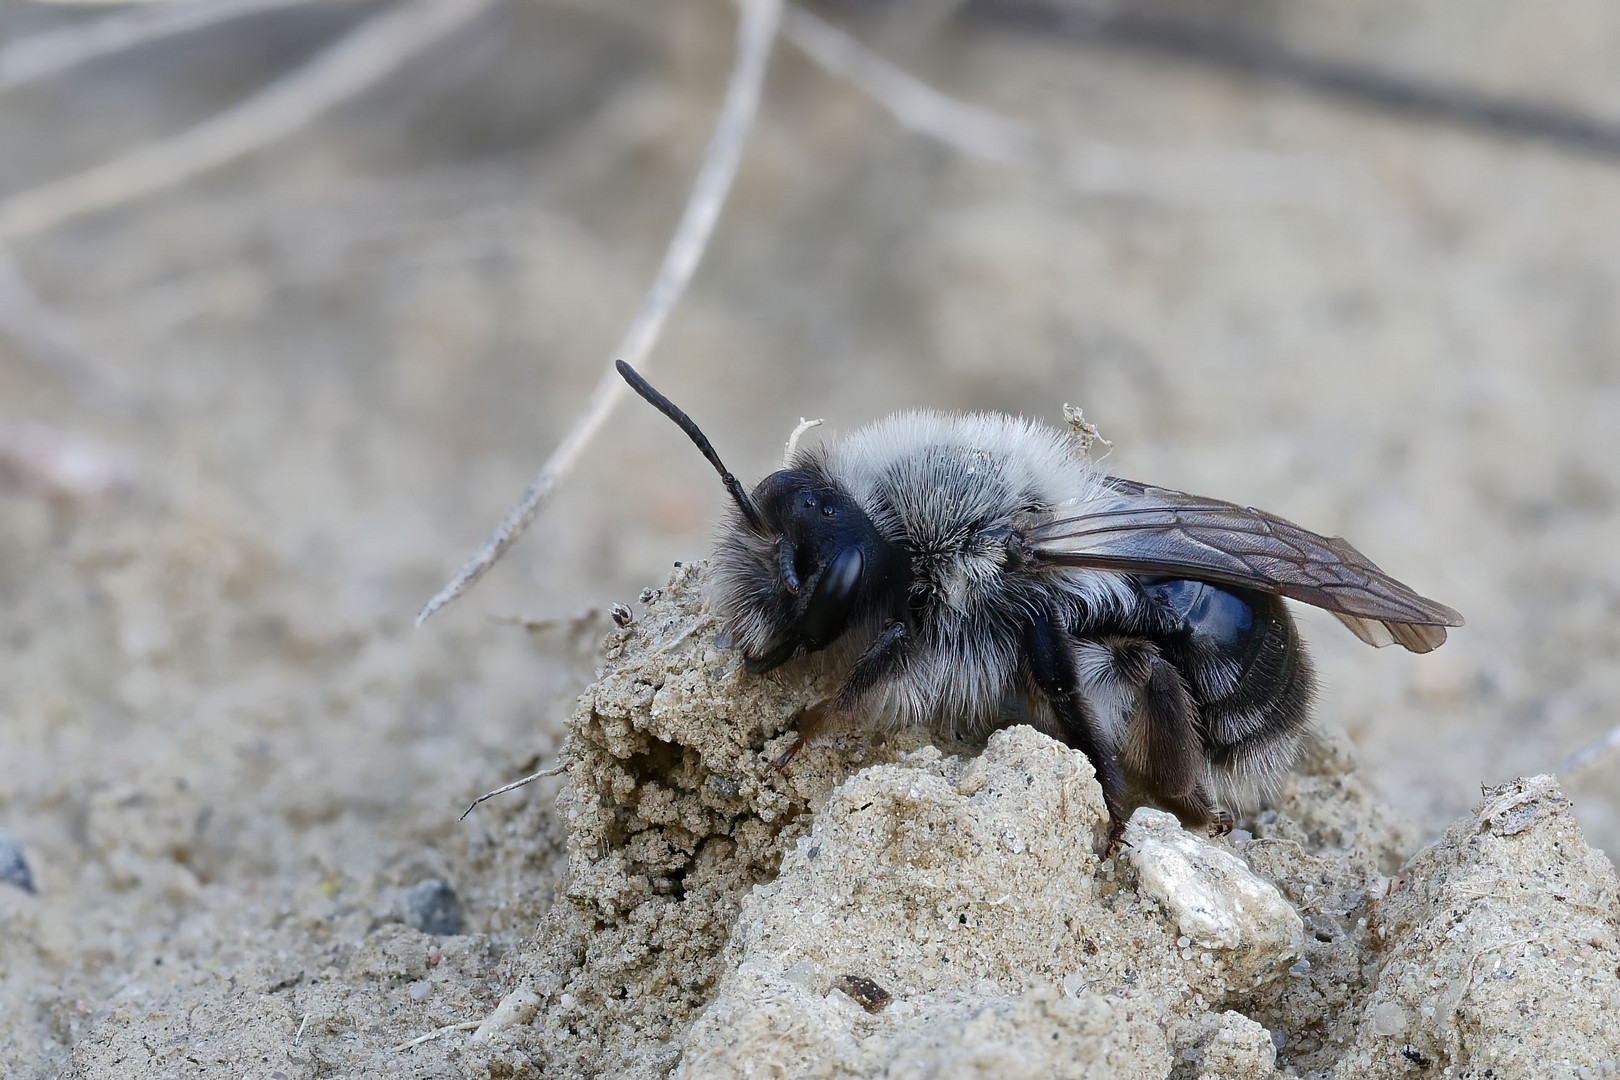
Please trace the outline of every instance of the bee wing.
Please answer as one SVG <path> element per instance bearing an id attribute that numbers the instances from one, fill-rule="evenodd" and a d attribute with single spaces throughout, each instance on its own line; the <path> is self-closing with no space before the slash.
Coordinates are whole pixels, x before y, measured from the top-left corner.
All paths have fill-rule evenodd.
<path id="1" fill-rule="evenodd" d="M 1142 574 L 1163 574 L 1279 594 L 1329 611 L 1362 640 L 1377 647 L 1396 642 L 1412 652 L 1429 652 L 1446 640 L 1446 627 L 1464 623 L 1456 611 L 1422 596 L 1385 573 L 1342 538 L 1323 537 L 1264 511 L 1117 478 L 1108 478 L 1117 500 L 1081 514 L 1057 514 L 1021 531 L 1029 555 L 1036 564 L 1065 565 Z"/>

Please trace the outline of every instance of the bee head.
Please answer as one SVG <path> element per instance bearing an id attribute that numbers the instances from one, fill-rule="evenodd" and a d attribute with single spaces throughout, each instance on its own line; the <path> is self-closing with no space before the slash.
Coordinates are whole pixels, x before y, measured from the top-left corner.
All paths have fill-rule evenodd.
<path id="1" fill-rule="evenodd" d="M 888 575 L 889 546 L 855 500 L 818 466 L 783 469 L 765 478 L 752 493 L 764 526 L 762 531 L 732 529 L 717 548 L 715 569 L 721 581 L 722 595 L 745 650 L 749 671 L 768 671 L 801 652 L 815 652 L 832 643 L 876 602 Z"/>
<path id="2" fill-rule="evenodd" d="M 621 360 L 617 370 L 636 392 L 682 428 L 719 473 L 736 507 L 736 516 L 719 540 L 714 560 L 719 602 L 727 617 L 730 632 L 743 649 L 749 672 L 769 671 L 797 655 L 824 649 L 877 603 L 891 564 L 888 544 L 856 501 L 814 461 L 770 474 L 749 493 L 723 465 L 705 436 L 685 414 Z"/>

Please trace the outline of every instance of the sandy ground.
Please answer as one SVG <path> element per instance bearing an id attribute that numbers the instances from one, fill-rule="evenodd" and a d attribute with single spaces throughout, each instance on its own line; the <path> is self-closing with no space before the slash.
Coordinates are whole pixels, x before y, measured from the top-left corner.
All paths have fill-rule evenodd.
<path id="1" fill-rule="evenodd" d="M 18 264 L 77 342 L 69 355 L 18 332 L 0 337 L 0 434 L 34 422 L 124 456 L 134 480 L 118 495 L 68 499 L 12 473 L 0 488 L 0 824 L 22 848 L 38 893 L 0 884 L 0 1076 L 57 1076 L 80 1039 L 119 1010 L 148 1008 L 179 981 L 320 979 L 333 988 L 315 1032 L 333 1069 L 357 1073 L 389 1039 L 484 1016 L 496 1001 L 502 956 L 548 904 L 559 834 L 536 792 L 456 822 L 468 797 L 545 759 L 593 665 L 594 627 L 529 634 L 489 615 L 571 616 L 661 582 L 671 561 L 702 555 L 722 495 L 703 462 L 647 409 L 622 412 L 530 536 L 470 598 L 414 632 L 412 614 L 496 521 L 567 426 L 649 281 L 710 127 L 732 44 L 727 4 L 577 6 L 532 1 L 502 7 L 297 138 L 176 190 L 14 245 Z M 1620 402 L 1616 167 L 1558 150 L 1394 119 L 1180 66 L 944 22 L 866 14 L 849 25 L 918 74 L 1068 140 L 1145 147 L 1172 174 L 1241 148 L 1301 155 L 1326 184 L 1279 203 L 1219 184 L 1174 184 L 1163 198 L 1098 197 L 1043 175 L 977 163 L 898 129 L 886 114 L 785 47 L 721 232 L 655 358 L 657 380 L 700 419 L 739 475 L 762 475 L 801 415 L 843 430 L 902 406 L 1006 409 L 1054 418 L 1072 400 L 1101 425 L 1121 474 L 1262 506 L 1355 543 L 1390 571 L 1466 613 L 1470 624 L 1433 657 L 1367 650 L 1328 619 L 1304 613 L 1324 685 L 1321 713 L 1350 732 L 1381 795 L 1429 836 L 1478 800 L 1479 785 L 1546 770 L 1614 724 L 1620 691 Z M 16 193 L 201 118 L 306 57 L 367 9 L 285 12 L 102 63 L 0 98 L 0 191 Z M 1231 16 L 1313 48 L 1600 110 L 1620 92 L 1620 12 L 1592 0 L 1547 11 L 1503 4 L 1241 9 Z M 392 949 L 402 889 L 432 877 L 453 882 L 471 932 L 426 958 Z M 1618 758 L 1565 784 L 1590 840 L 1620 852 Z M 0 12 L 7 40 L 85 15 L 12 6 Z M 420 964 L 448 973 L 400 1005 L 368 992 Z M 153 1050 L 153 1075 L 185 1071 L 189 1043 Z M 265 1022 L 288 1045 L 303 1012 Z"/>

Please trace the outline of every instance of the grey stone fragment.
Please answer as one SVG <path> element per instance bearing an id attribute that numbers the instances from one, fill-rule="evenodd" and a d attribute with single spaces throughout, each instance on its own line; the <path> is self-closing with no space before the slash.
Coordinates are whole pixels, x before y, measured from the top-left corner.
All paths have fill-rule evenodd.
<path id="1" fill-rule="evenodd" d="M 8 832 L 0 829 L 0 880 L 15 886 L 29 893 L 35 893 L 35 886 L 20 843 Z"/>
<path id="2" fill-rule="evenodd" d="M 1273 884 L 1257 876 L 1239 857 L 1184 829 L 1173 815 L 1145 808 L 1134 814 L 1128 829 L 1126 854 L 1137 871 L 1140 893 L 1157 901 L 1181 932 L 1187 946 L 1214 951 L 1233 979 L 1246 986 L 1267 982 L 1286 970 L 1303 949 L 1304 925 L 1299 915 Z"/>
<path id="3" fill-rule="evenodd" d="M 399 898 L 400 915 L 406 924 L 425 933 L 436 936 L 455 935 L 463 933 L 463 914 L 459 899 L 451 885 L 439 878 L 429 878 L 401 891 Z"/>
<path id="4" fill-rule="evenodd" d="M 1273 1075 L 1276 1058 L 1275 1048 L 1271 1033 L 1261 1024 L 1235 1011 L 1227 1011 L 1216 1020 L 1212 1037 L 1202 1050 L 1199 1080 L 1256 1080 Z"/>

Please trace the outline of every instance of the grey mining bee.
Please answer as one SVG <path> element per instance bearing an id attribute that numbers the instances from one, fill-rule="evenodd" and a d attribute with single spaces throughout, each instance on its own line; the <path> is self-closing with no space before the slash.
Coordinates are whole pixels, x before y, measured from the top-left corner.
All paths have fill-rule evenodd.
<path id="1" fill-rule="evenodd" d="M 800 724 L 801 736 L 848 724 L 944 729 L 963 736 L 1026 718 L 1086 755 L 1094 766 L 1110 816 L 1109 851 L 1119 846 L 1130 801 L 1149 801 L 1175 812 L 1189 826 L 1232 827 L 1228 807 L 1272 786 L 1291 767 L 1308 732 L 1315 677 L 1284 597 L 1326 609 L 1368 644 L 1429 652 L 1462 617 L 1387 575 L 1343 539 L 1323 537 L 1262 511 L 1105 475 L 1063 431 L 1003 414 L 898 413 L 823 447 L 792 450 L 786 464 L 749 491 L 730 473 L 692 420 L 622 361 L 617 369 L 635 391 L 680 426 L 719 473 L 735 505 L 711 560 L 717 605 L 750 673 L 763 673 L 797 657 L 827 649 L 846 672 L 834 696 Z"/>

